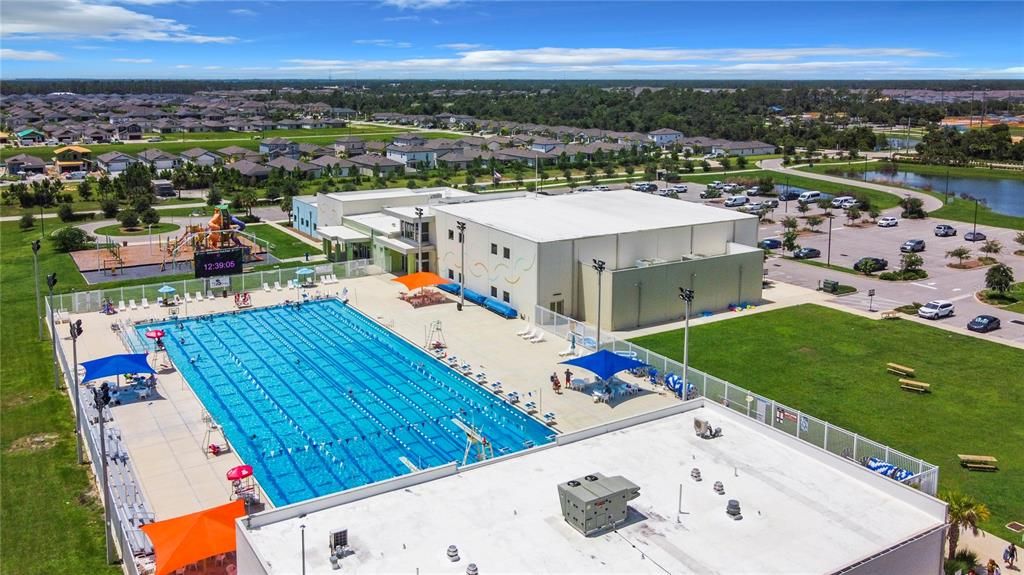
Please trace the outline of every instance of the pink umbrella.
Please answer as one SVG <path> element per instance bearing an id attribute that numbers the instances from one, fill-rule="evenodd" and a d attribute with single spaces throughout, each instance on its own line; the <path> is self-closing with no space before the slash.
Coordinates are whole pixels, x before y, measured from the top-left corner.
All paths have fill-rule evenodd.
<path id="1" fill-rule="evenodd" d="M 253 475 L 253 468 L 248 465 L 241 465 L 228 470 L 226 474 L 226 478 L 232 481 L 244 479 Z"/>
<path id="2" fill-rule="evenodd" d="M 149 330 L 145 333 L 146 338 L 153 339 L 159 340 L 165 336 L 165 331 L 161 329 L 153 329 Z"/>

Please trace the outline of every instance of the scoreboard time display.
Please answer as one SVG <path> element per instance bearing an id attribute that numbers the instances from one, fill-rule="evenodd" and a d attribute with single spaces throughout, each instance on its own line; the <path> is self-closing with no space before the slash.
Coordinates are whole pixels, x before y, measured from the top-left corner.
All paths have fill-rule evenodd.
<path id="1" fill-rule="evenodd" d="M 231 248 L 229 249 L 202 251 L 196 253 L 194 261 L 195 277 L 198 278 L 236 274 L 242 272 L 244 257 L 244 248 Z"/>

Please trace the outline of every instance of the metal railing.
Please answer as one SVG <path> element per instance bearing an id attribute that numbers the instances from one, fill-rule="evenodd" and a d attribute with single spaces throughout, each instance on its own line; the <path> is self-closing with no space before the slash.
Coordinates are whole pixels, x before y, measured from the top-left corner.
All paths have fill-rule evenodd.
<path id="1" fill-rule="evenodd" d="M 158 291 L 164 284 L 175 288 L 177 297 L 182 298 L 187 294 L 201 293 L 205 296 L 212 292 L 220 292 L 225 289 L 232 293 L 262 289 L 263 284 L 272 286 L 276 283 L 285 287 L 289 281 L 300 279 L 297 273 L 297 267 L 246 273 L 214 278 L 161 281 L 155 279 L 155 283 L 136 286 L 110 288 L 53 295 L 54 306 L 57 310 L 75 313 L 95 312 L 100 310 L 105 300 L 109 300 L 116 308 L 122 303 L 129 305 L 133 300 L 137 306 L 145 300 L 151 305 L 155 305 L 162 294 Z M 342 262 L 309 264 L 316 270 L 317 278 L 331 273 L 339 278 L 359 277 L 378 273 L 368 259 Z M 219 280 L 227 283 L 216 285 L 212 280 Z"/>
<path id="2" fill-rule="evenodd" d="M 760 423 L 789 434 L 816 447 L 858 463 L 863 463 L 873 456 L 914 474 L 901 482 L 934 496 L 938 490 L 939 468 L 931 464 L 785 405 L 696 369 L 688 367 L 685 380 L 695 387 L 697 394 L 731 409 Z M 596 328 L 537 305 L 533 321 L 535 325 L 562 339 L 569 340 L 574 334 L 577 346 L 596 351 Z M 603 332 L 601 336 L 601 348 L 616 352 L 626 352 L 654 368 L 663 376 L 668 373 L 683 375 L 683 367 L 681 363 Z"/>

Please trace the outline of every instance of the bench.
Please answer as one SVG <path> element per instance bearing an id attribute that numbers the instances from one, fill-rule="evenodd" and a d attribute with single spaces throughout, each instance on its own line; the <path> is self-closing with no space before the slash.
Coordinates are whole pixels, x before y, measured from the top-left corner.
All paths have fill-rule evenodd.
<path id="1" fill-rule="evenodd" d="M 924 393 L 930 392 L 930 384 L 918 381 L 916 381 L 900 378 L 899 382 L 902 389 Z"/>
<path id="2" fill-rule="evenodd" d="M 989 456 L 957 454 L 962 466 L 970 470 L 987 471 L 995 471 L 998 469 L 997 465 L 998 461 L 995 457 Z"/>
<path id="3" fill-rule="evenodd" d="M 900 315 L 900 312 L 896 310 L 892 310 L 886 311 L 881 312 L 881 319 L 885 320 L 890 319 L 899 319 Z"/>
<path id="4" fill-rule="evenodd" d="M 886 366 L 888 372 L 898 375 L 906 377 L 915 377 L 916 373 L 914 368 L 909 367 L 894 363 L 887 363 Z"/>

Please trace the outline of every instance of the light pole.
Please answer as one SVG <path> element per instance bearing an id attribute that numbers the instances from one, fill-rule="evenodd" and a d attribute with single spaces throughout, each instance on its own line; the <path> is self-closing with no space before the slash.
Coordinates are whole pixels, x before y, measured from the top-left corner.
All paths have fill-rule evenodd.
<path id="1" fill-rule="evenodd" d="M 74 387 L 72 394 L 72 399 L 74 403 L 76 429 L 76 445 L 77 461 L 80 466 L 83 462 L 81 428 L 81 412 L 79 402 L 79 381 L 77 357 L 77 338 L 83 333 L 82 322 L 80 319 L 70 324 L 70 330 L 73 346 L 73 363 L 72 367 L 74 372 Z"/>
<path id="2" fill-rule="evenodd" d="M 973 229 L 974 237 L 977 238 L 977 218 L 978 212 L 979 198 L 975 197 L 974 199 L 975 203 L 975 207 L 973 221 Z"/>
<path id="3" fill-rule="evenodd" d="M 828 229 L 827 252 L 827 259 L 826 266 L 830 269 L 831 238 L 832 232 L 832 223 L 833 215 L 829 210 L 825 210 L 825 216 L 827 221 Z"/>
<path id="4" fill-rule="evenodd" d="M 417 251 L 415 271 L 419 272 L 421 268 L 422 232 L 421 232 L 423 209 L 420 207 L 416 207 L 415 212 L 417 219 Z"/>
<path id="5" fill-rule="evenodd" d="M 55 325 L 53 305 L 53 288 L 57 283 L 57 277 L 55 272 L 48 275 L 46 280 L 49 292 L 49 319 L 52 344 L 55 389 L 60 389 L 57 353 L 57 335 L 55 331 Z"/>
<path id="6" fill-rule="evenodd" d="M 593 260 L 592 268 L 597 272 L 598 280 L 597 318 L 596 345 L 596 351 L 600 351 L 601 347 L 601 319 L 602 297 L 602 278 L 603 272 L 606 268 L 606 262 L 602 260 L 594 259 Z"/>
<path id="7" fill-rule="evenodd" d="M 152 230 L 153 224 L 149 224 L 147 225 L 148 233 L 148 244 L 149 254 L 152 255 Z"/>
<path id="8" fill-rule="evenodd" d="M 684 329 L 683 362 L 683 378 L 684 388 L 688 382 L 688 342 L 689 320 L 692 302 L 694 297 L 694 291 L 690 289 L 679 287 L 679 297 L 685 302 Z M 678 393 L 681 395 L 685 393 L 685 389 L 681 389 Z"/>
<path id="9" fill-rule="evenodd" d="M 34 270 L 35 297 L 37 306 L 38 340 L 43 341 L 43 315 L 41 307 L 41 302 L 39 280 L 38 255 L 41 245 L 40 240 L 34 240 L 31 245 L 33 253 Z"/>
<path id="10" fill-rule="evenodd" d="M 300 528 L 300 538 L 301 536 L 300 545 L 301 545 L 300 550 L 301 551 L 302 575 L 306 574 L 305 546 L 305 533 L 306 525 L 301 523 Z"/>
<path id="11" fill-rule="evenodd" d="M 466 228 L 466 223 L 461 221 L 457 221 L 456 226 L 459 232 L 459 240 L 461 253 L 460 272 L 459 282 L 460 286 L 460 299 L 457 310 L 462 311 L 464 306 L 464 302 L 465 288 L 464 284 L 466 279 L 465 276 L 465 251 L 464 236 Z"/>
<path id="12" fill-rule="evenodd" d="M 106 555 L 108 564 L 114 563 L 116 559 L 114 552 L 113 540 L 110 528 L 111 517 L 110 496 L 108 488 L 108 464 L 105 445 L 105 417 L 103 413 L 110 401 L 109 388 L 107 383 L 103 383 L 101 387 L 93 389 L 95 404 L 98 412 L 101 462 L 100 470 L 101 488 L 103 495 L 105 514 Z"/>

